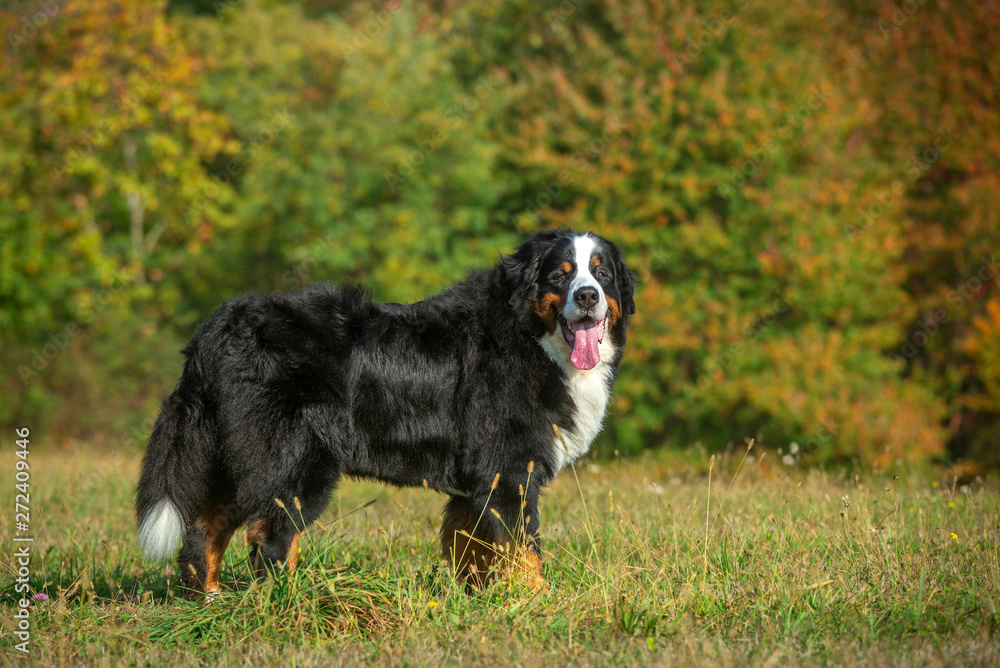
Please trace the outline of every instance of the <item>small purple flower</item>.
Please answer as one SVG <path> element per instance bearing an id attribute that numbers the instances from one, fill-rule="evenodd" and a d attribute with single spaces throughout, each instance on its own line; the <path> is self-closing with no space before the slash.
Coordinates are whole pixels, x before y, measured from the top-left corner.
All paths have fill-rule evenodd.
<path id="1" fill-rule="evenodd" d="M 34 594 L 32 597 L 33 600 L 47 600 L 49 597 L 46 593 L 42 592 L 41 592 Z"/>
<path id="2" fill-rule="evenodd" d="M 166 570 L 166 574 L 167 576 L 171 576 L 174 574 L 174 570 L 173 569 L 168 567 Z"/>

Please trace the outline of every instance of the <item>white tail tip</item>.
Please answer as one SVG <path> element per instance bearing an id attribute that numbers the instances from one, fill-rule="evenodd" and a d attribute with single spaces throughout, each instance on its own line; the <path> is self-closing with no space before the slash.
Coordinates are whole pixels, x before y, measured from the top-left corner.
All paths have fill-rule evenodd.
<path id="1" fill-rule="evenodd" d="M 146 515 L 142 521 L 139 530 L 139 542 L 148 558 L 162 561 L 172 558 L 182 537 L 183 523 L 180 513 L 174 504 L 168 498 L 159 502 Z"/>

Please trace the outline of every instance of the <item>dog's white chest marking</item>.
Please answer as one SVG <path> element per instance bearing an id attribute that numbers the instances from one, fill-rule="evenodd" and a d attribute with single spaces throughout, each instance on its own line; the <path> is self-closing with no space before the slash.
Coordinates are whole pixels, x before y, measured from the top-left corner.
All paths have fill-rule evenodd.
<path id="1" fill-rule="evenodd" d="M 599 345 L 601 361 L 595 368 L 586 371 L 575 368 L 570 359 L 570 352 L 559 331 L 544 335 L 539 341 L 542 348 L 562 369 L 565 375 L 564 382 L 576 408 L 573 427 L 559 425 L 565 444 L 553 433 L 553 446 L 555 450 L 557 471 L 575 461 L 588 452 L 591 444 L 601 430 L 610 394 L 611 369 L 610 361 L 614 359 L 615 349 L 607 336 Z"/>

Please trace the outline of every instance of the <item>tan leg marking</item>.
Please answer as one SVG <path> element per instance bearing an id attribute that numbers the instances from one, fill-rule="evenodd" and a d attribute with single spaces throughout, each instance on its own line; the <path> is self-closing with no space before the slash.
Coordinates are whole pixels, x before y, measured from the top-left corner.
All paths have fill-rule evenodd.
<path id="1" fill-rule="evenodd" d="M 261 546 L 269 539 L 271 530 L 271 520 L 268 518 L 259 518 L 251 523 L 248 527 L 246 538 L 248 544 L 253 545 Z"/>
<path id="2" fill-rule="evenodd" d="M 511 547 L 506 537 L 488 536 L 483 526 L 485 520 L 476 528 L 477 514 L 472 514 L 471 503 L 465 502 L 458 507 L 452 507 L 446 512 L 441 534 L 442 551 L 444 558 L 450 561 L 455 566 L 457 579 L 465 582 L 467 590 L 483 589 L 489 585 L 502 569 L 496 567 L 505 554 L 509 553 Z"/>
<path id="3" fill-rule="evenodd" d="M 248 527 L 246 540 L 248 544 L 260 548 L 271 538 L 272 520 L 268 518 L 259 518 L 251 523 Z M 289 570 L 293 570 L 297 567 L 300 533 L 296 533 L 293 538 L 284 560 L 285 565 Z M 256 576 L 261 577 L 265 575 L 263 563 L 252 564 Z"/>
<path id="4" fill-rule="evenodd" d="M 234 532 L 224 507 L 220 505 L 200 517 L 193 524 L 204 532 L 206 540 L 204 553 L 205 575 L 202 590 L 207 593 L 216 592 L 221 589 L 218 577 L 224 553 Z"/>
<path id="5" fill-rule="evenodd" d="M 263 565 L 263 562 L 259 555 L 259 550 L 267 541 L 270 537 L 272 522 L 269 518 L 259 518 L 251 523 L 248 527 L 246 537 L 247 544 L 251 546 L 251 564 L 255 577 L 261 578 L 266 575 L 266 570 Z M 258 550 L 256 559 L 253 558 L 254 554 L 253 548 Z"/>
<path id="6" fill-rule="evenodd" d="M 518 561 L 515 573 L 514 575 L 522 580 L 531 589 L 537 591 L 548 591 L 548 586 L 543 579 L 541 571 L 541 558 L 529 549 Z"/>
<path id="7" fill-rule="evenodd" d="M 285 559 L 285 565 L 288 571 L 292 571 L 297 567 L 300 534 L 296 533 L 293 538 Z"/>

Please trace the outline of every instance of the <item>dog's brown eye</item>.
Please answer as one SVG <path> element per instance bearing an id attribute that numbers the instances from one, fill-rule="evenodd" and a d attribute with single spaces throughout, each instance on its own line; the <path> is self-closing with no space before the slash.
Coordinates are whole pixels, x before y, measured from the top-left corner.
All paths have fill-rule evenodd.
<path id="1" fill-rule="evenodd" d="M 561 275 L 559 275 L 555 277 L 555 281 L 557 282 L 561 282 L 565 280 L 565 276 Z"/>
<path id="2" fill-rule="evenodd" d="M 596 275 L 599 278 L 603 278 L 606 276 L 605 272 L 602 271 L 598 271 Z"/>

